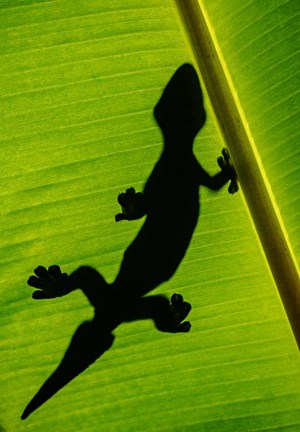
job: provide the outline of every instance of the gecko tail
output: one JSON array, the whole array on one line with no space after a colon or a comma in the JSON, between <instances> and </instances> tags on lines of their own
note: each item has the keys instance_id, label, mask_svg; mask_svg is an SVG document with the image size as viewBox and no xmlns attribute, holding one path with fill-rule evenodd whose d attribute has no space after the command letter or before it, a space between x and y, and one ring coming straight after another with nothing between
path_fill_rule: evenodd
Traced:
<instances>
[{"instance_id":1,"label":"gecko tail","mask_svg":"<svg viewBox=\"0 0 300 432\"><path fill-rule=\"evenodd\" d=\"M78 327L64 356L60 364L50 377L48 378L26 407L21 417L24 421L28 416L42 405L66 385L98 359L106 351L112 346L115 337L109 332L99 331L99 327L92 321L86 321Z\"/></svg>"}]
</instances>

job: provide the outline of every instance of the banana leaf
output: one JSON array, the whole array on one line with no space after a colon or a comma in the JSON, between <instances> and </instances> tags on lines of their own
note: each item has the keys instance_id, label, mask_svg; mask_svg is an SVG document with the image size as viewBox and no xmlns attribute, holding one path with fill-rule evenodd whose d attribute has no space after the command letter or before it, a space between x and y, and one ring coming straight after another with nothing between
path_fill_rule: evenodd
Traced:
<instances>
[{"instance_id":1,"label":"banana leaf","mask_svg":"<svg viewBox=\"0 0 300 432\"><path fill-rule=\"evenodd\" d=\"M69 0L0 0L0 45L1 149L2 161L0 177L1 211L0 275L1 285L1 382L0 429L6 432L25 431L156 431L177 432L298 430L300 426L300 371L298 347L262 242L257 230L257 217L248 205L246 190L253 184L253 178L247 176L247 165L240 165L233 142L228 145L241 181L239 192L231 197L225 189L217 193L201 188L201 215L188 252L177 272L170 280L155 289L154 294L181 293L194 306L189 316L193 328L186 334L166 334L157 332L151 321L138 321L121 325L116 331L114 345L106 354L23 422L20 417L25 406L59 363L76 328L94 314L82 292L76 291L63 298L37 302L31 299L32 290L25 284L36 265L59 264L67 273L84 264L96 267L109 282L115 278L125 250L141 228L143 220L115 223L114 217L119 211L117 195L132 186L141 191L162 150L162 137L151 113L169 79L180 65L187 62L194 64L200 74L207 119L194 145L195 155L211 174L218 171L216 160L228 143L206 81L177 2L158 0L121 0L73 2ZM290 255L296 264L299 259L299 150L297 144L297 79L299 68L298 7L295 1L272 0L268 2L200 1L209 25L209 34L230 78L230 88L239 101L243 118L255 144L255 152L284 231Z\"/></svg>"}]
</instances>

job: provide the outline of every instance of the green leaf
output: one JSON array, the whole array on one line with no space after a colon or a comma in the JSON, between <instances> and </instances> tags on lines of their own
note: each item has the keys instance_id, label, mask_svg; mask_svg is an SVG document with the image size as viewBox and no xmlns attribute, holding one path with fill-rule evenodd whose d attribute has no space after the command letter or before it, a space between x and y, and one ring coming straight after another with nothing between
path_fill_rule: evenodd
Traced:
<instances>
[{"instance_id":1,"label":"green leaf","mask_svg":"<svg viewBox=\"0 0 300 432\"><path fill-rule=\"evenodd\" d=\"M191 45L180 23L175 3L158 0L97 1L73 2L69 0L49 1L0 1L0 92L2 164L1 169L1 316L1 428L7 432L47 430L122 431L215 431L272 430L297 431L300 424L300 371L298 350L262 245L256 233L257 219L249 212L243 193L231 197L226 190L219 193L201 190L201 216L188 253L174 277L154 291L169 295L179 291L194 306L190 316L192 327L190 334L172 335L158 333L151 322L137 322L119 326L113 347L97 362L23 422L19 418L25 406L59 362L77 326L94 313L81 293L76 291L67 297L42 303L33 302L26 280L37 265L60 264L67 273L82 264L93 265L110 282L117 274L124 250L139 230L143 221L114 223L114 215L119 211L116 196L129 186L141 189L161 151L162 138L152 116L152 110L169 78L183 62L195 63ZM287 236L289 255L299 257L299 188L297 134L296 78L299 68L296 33L297 5L292 1L216 2L200 2L211 25L209 29L218 52L224 61L245 120L255 143L255 154L263 170ZM216 159L225 143L218 122L220 118L205 91L207 122L196 141L195 152L202 165L212 173L217 171ZM247 177L247 165L242 170L233 142L230 149L240 175L244 193L254 179Z\"/></svg>"},{"instance_id":2,"label":"green leaf","mask_svg":"<svg viewBox=\"0 0 300 432\"><path fill-rule=\"evenodd\" d=\"M222 54L221 49L222 43L218 42L209 18L203 5L199 5L198 1L190 0L184 4L177 2L199 65L222 132L234 159L234 164L243 189L248 206L257 231L292 327L299 347L300 347L300 282L296 259L283 222L282 217L264 167L259 150L261 146L259 140L257 146L238 96L239 87L235 85L231 78L230 71ZM265 100L261 98L260 103L256 102L256 110L260 112ZM286 79L283 73L278 77L280 85ZM277 146L280 150L278 157L279 161L282 153L282 146ZM244 106L248 105L251 100L251 92L249 101L244 99ZM227 55L228 62L231 66L232 56ZM253 11L253 18L255 21L255 7ZM247 12L251 13L251 6ZM219 15L212 13L212 17ZM279 129L281 124L276 124Z\"/></svg>"}]
</instances>

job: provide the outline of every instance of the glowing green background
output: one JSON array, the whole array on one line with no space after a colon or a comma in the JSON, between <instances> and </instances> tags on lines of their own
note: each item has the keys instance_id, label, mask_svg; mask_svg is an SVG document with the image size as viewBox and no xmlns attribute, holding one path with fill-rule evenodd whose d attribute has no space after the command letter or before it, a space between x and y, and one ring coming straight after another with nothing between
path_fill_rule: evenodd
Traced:
<instances>
[{"instance_id":1,"label":"glowing green background","mask_svg":"<svg viewBox=\"0 0 300 432\"><path fill-rule=\"evenodd\" d=\"M249 1L237 2L239 1L203 0L212 23L223 55L228 67L237 93L252 133L274 195L298 261L300 257L300 224L299 220L300 210L300 177L299 172L300 154L299 137L300 139L299 118L300 101L299 90L300 70L299 66L300 33L299 2L293 0Z\"/></svg>"},{"instance_id":2,"label":"glowing green background","mask_svg":"<svg viewBox=\"0 0 300 432\"><path fill-rule=\"evenodd\" d=\"M2 165L0 181L1 205L1 382L1 427L7 432L26 431L156 431L177 432L297 430L300 424L300 377L299 354L241 194L230 196L225 189L217 194L202 189L200 222L185 260L172 280L154 291L167 294L180 291L194 306L190 316L193 327L189 335L158 334L150 321L123 325L116 331L116 343L106 355L24 422L18 420L26 404L59 362L75 329L93 312L81 293L76 291L66 298L40 303L32 301L26 279L36 265L60 264L66 272L82 264L94 265L110 282L116 274L124 251L143 221L114 224L114 215L119 211L116 195L131 185L141 189L161 151L161 135L152 117L152 110L169 78L181 63L193 60L181 32L172 3L164 0L56 1L0 1L0 92ZM279 53L287 58L280 75L291 72L288 86L278 84L275 88L278 104L267 99L262 87L266 79L257 73L268 62L276 65L278 50L265 50L259 55L262 44L251 42L268 23L258 1L245 3L243 19L239 17L239 2L230 0L231 8L227 12L223 2L206 2L228 64L267 171L282 202L281 207L295 251L299 242L299 222L295 221L300 198L294 194L297 149L287 145L286 134L296 138L296 117L288 114L295 105L295 78L294 63L296 46L287 44ZM213 173L217 169L216 158L224 145L206 96L208 120L195 145L195 151L204 167ZM269 17L278 12L277 4L291 5L285 11L294 17L297 2L273 1ZM294 32L290 24L281 23L273 32ZM248 64L237 47L238 43L249 50ZM245 71L254 79L250 87ZM275 187L286 184L286 190ZM288 113L282 116L283 105Z\"/></svg>"}]
</instances>

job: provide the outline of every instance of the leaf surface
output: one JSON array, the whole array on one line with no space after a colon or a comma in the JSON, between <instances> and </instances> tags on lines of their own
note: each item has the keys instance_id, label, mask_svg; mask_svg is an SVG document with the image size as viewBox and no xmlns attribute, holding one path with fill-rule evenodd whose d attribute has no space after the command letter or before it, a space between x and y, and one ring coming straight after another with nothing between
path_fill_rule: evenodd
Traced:
<instances>
[{"instance_id":1,"label":"leaf surface","mask_svg":"<svg viewBox=\"0 0 300 432\"><path fill-rule=\"evenodd\" d=\"M202 189L201 194L201 216L189 251L177 273L169 282L157 288L154 293L181 292L194 307L191 313L192 331L186 335L159 334L148 321L122 325L116 332L116 342L108 353L24 422L19 420L24 407L59 362L77 326L92 315L92 310L80 292L43 304L33 301L26 280L36 266L57 263L68 273L83 263L94 266L111 282L118 271L124 250L139 230L142 221L114 224L114 215L119 212L116 196L130 185L141 189L161 151L162 139L152 116L152 110L169 78L181 63L194 61L191 48L179 23L174 3L155 0L144 2L137 0L103 2L92 0L83 1L0 1L0 92L2 164L0 181L1 205L1 346L3 351L1 365L1 426L6 432L43 430L126 431L248 431L276 430L297 431L300 423L299 354L266 259L242 193L230 197L225 189L217 194ZM295 253L299 257L298 195L294 193L298 183L296 137L295 78L299 69L294 64L296 45L294 41L296 13L292 2L274 1L263 8L261 2L249 2L228 8L223 2L206 2L205 6L233 81ZM217 171L216 159L225 144L206 91L207 123L196 140L195 151L202 165L212 173ZM278 23L277 16L283 8L287 16ZM265 73L272 80L269 86Z\"/></svg>"}]
</instances>

